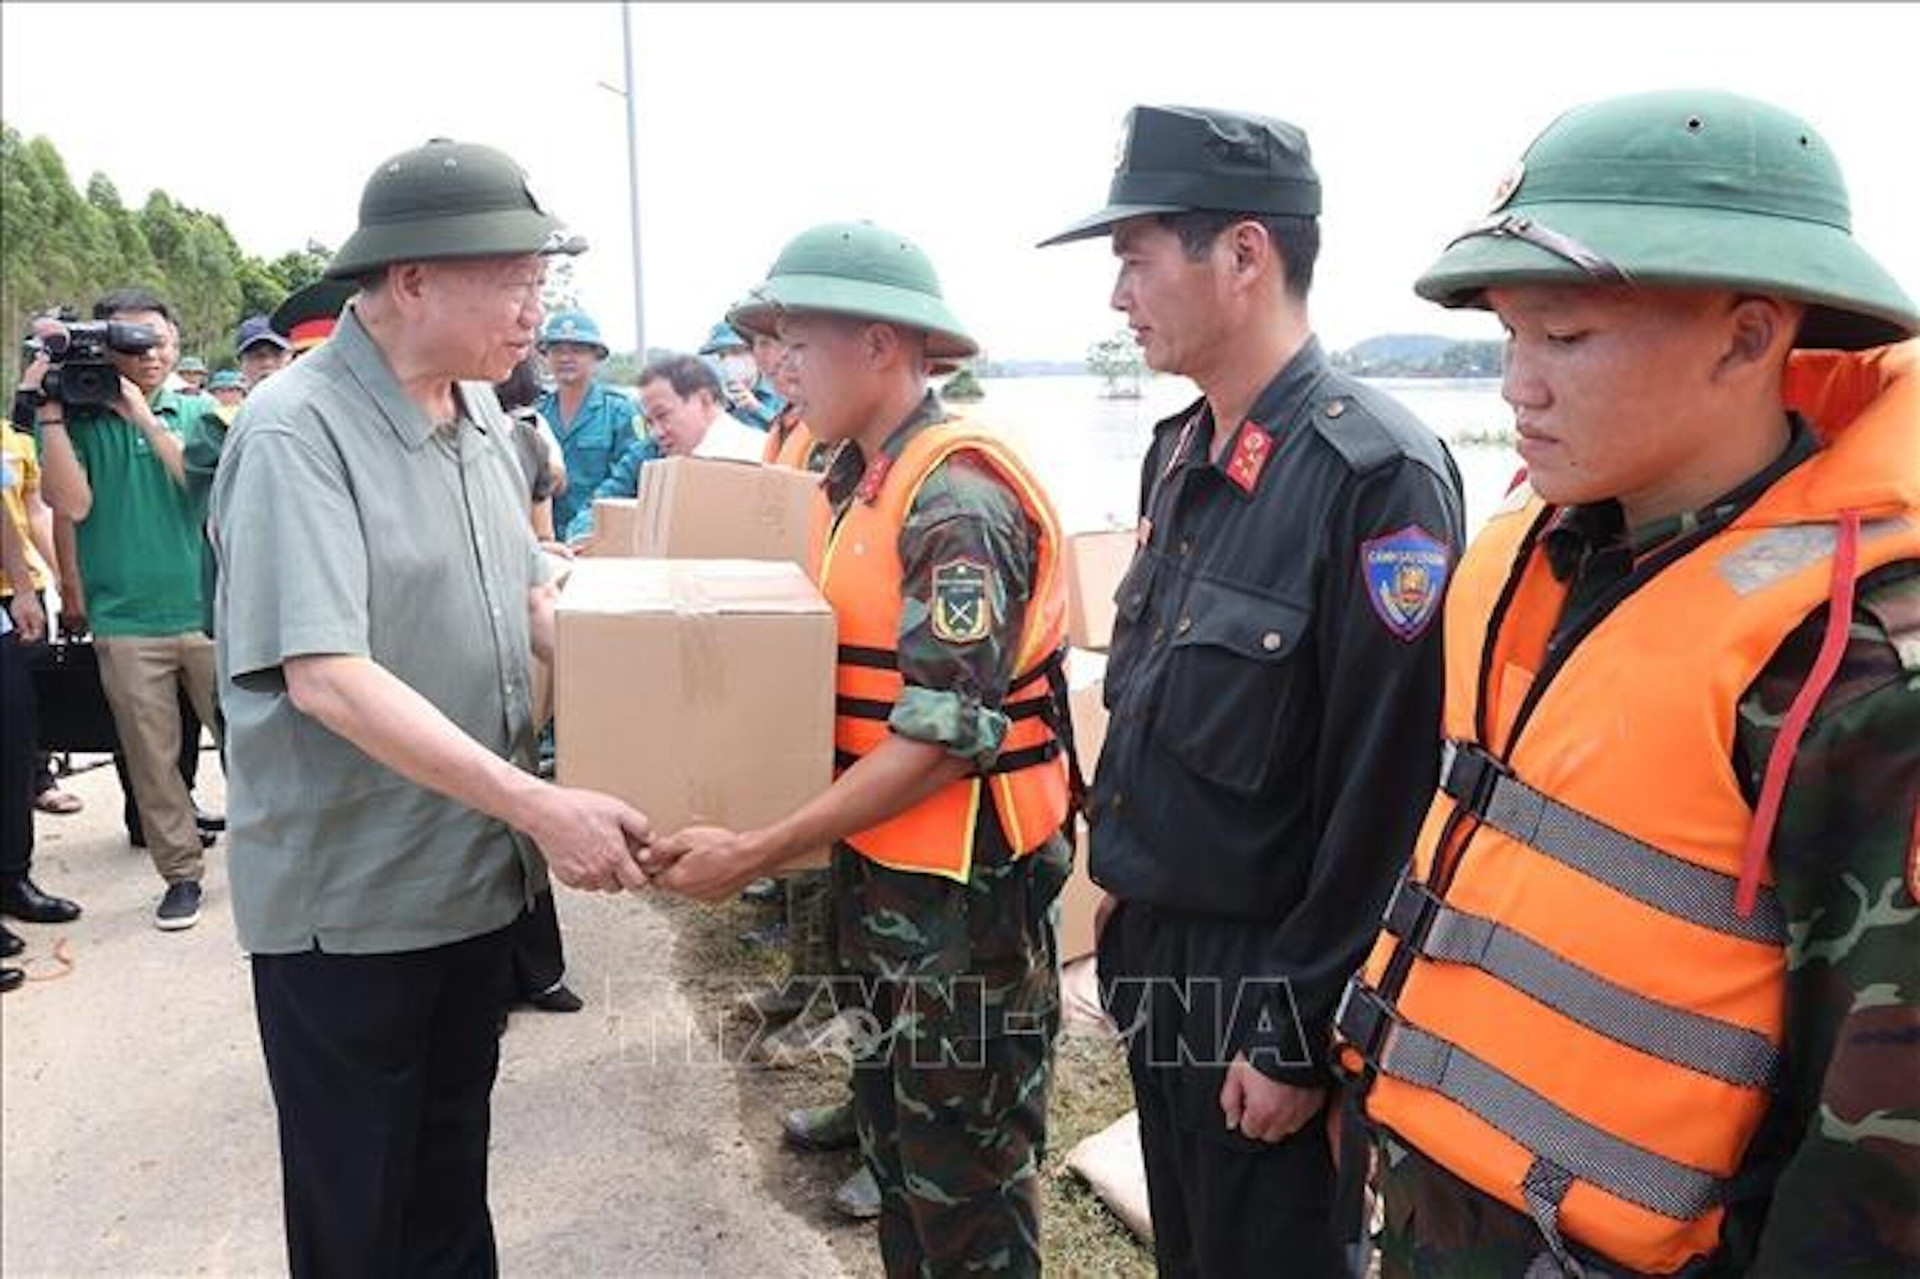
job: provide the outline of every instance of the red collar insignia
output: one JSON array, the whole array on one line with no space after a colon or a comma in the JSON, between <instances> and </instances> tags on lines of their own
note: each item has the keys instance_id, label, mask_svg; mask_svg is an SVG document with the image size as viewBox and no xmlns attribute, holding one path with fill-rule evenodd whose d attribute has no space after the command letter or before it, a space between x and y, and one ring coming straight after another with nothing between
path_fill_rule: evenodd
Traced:
<instances>
[{"instance_id":1,"label":"red collar insignia","mask_svg":"<svg viewBox=\"0 0 1920 1279\"><path fill-rule=\"evenodd\" d=\"M1251 494L1256 488L1262 473L1274 450L1272 438L1254 422L1247 420L1240 429L1226 471L1228 478L1246 493Z\"/></svg>"},{"instance_id":2,"label":"red collar insignia","mask_svg":"<svg viewBox=\"0 0 1920 1279\"><path fill-rule=\"evenodd\" d=\"M856 498L865 504L873 504L893 464L893 457L881 452L868 465L855 492Z\"/></svg>"}]
</instances>

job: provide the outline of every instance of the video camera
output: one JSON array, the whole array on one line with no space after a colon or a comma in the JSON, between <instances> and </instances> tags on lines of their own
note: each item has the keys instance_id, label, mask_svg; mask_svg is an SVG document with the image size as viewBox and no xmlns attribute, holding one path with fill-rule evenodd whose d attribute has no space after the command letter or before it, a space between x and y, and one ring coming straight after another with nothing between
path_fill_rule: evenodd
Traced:
<instances>
[{"instance_id":1,"label":"video camera","mask_svg":"<svg viewBox=\"0 0 1920 1279\"><path fill-rule=\"evenodd\" d=\"M26 339L23 349L23 362L29 362L44 351L50 364L41 387L47 398L71 407L103 407L112 404L120 394L121 375L111 356L115 353L134 355L146 353L161 342L161 335L150 325L117 321L66 322L62 329Z\"/></svg>"}]
</instances>

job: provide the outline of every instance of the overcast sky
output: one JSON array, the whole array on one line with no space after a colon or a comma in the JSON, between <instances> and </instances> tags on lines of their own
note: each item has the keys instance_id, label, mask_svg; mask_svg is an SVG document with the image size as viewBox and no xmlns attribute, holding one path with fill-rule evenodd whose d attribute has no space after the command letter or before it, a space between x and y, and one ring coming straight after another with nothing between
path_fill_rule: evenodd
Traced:
<instances>
[{"instance_id":1,"label":"overcast sky","mask_svg":"<svg viewBox=\"0 0 1920 1279\"><path fill-rule=\"evenodd\" d=\"M1113 264L1103 241L1038 251L1033 243L1103 203L1126 110L1138 101L1228 106L1284 117L1308 130L1325 188L1324 251L1313 300L1315 325L1335 348L1385 330L1492 335L1484 317L1447 314L1412 297L1409 284L1455 231L1477 216L1529 140L1566 106L1635 89L1704 86L1770 97L1810 118L1838 153L1853 194L1856 233L1911 293L1920 293L1920 172L1910 92L1920 40L1920 7L1820 4L1387 6L1080 4L635 5L647 342L692 347L733 298L758 281L786 238L818 220L866 217L915 238L933 257L957 312L994 355L1074 357L1118 323L1105 306ZM624 103L596 82L623 83L620 10L616 4L79 5L9 1L0 7L0 116L25 134L51 137L79 186L101 169L134 206L158 185L186 204L222 214L246 250L270 257L313 238L336 248L352 229L361 185L382 158L436 135L493 143L522 162L540 199L593 245L576 267L582 295L616 347L633 338Z\"/></svg>"}]
</instances>

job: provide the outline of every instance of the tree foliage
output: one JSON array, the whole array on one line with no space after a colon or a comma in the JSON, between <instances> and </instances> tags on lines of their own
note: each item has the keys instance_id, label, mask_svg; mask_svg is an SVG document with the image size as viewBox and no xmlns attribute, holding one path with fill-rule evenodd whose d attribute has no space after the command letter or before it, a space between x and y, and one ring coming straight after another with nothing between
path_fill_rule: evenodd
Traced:
<instances>
[{"instance_id":1,"label":"tree foliage","mask_svg":"<svg viewBox=\"0 0 1920 1279\"><path fill-rule=\"evenodd\" d=\"M82 191L74 185L55 146L44 137L26 138L0 121L0 322L17 339L31 316L48 307L69 306L86 316L97 297L116 287L138 285L152 288L173 308L182 328L182 350L219 363L231 357L230 334L242 317L269 312L292 291L318 278L331 254L325 246L313 242L268 261L243 252L220 216L181 205L164 191L153 191L137 209L128 207L107 175L92 174ZM17 341L6 341L7 376L17 376Z\"/></svg>"},{"instance_id":2,"label":"tree foliage","mask_svg":"<svg viewBox=\"0 0 1920 1279\"><path fill-rule=\"evenodd\" d=\"M1141 384L1146 371L1144 354L1130 331L1121 329L1089 346L1086 362L1089 370L1105 379L1104 396L1108 398L1139 398L1142 393Z\"/></svg>"}]
</instances>

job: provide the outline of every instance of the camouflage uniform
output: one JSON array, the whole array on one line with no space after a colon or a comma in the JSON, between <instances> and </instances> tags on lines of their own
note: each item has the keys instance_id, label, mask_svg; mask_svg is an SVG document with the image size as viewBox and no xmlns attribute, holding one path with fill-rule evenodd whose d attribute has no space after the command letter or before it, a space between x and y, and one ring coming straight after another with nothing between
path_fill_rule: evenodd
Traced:
<instances>
[{"instance_id":1,"label":"camouflage uniform","mask_svg":"<svg viewBox=\"0 0 1920 1279\"><path fill-rule=\"evenodd\" d=\"M1730 1210L1721 1251L1688 1275L1920 1274L1920 912L1907 877L1920 799L1920 563L1901 561L1862 578L1848 647L1796 757L1771 853L1776 890L1790 922L1784 1048L1787 1075L1742 1171L1754 1195ZM1522 1275L1543 1249L1532 1221L1388 1139L1380 1167L1387 1219L1380 1241L1383 1279L1414 1275L1438 1279ZM1644 552L1682 531L1683 516L1622 537L1617 503L1566 511L1548 544L1557 571L1573 578L1566 611L1571 616ZM1752 803L1781 719L1812 668L1827 616L1821 608L1788 638L1740 702L1733 764ZM1788 455L1739 491L1765 487L1813 451L1811 435L1798 424ZM1584 1259L1590 1279L1626 1274L1618 1266ZM1719 505L1691 519L1718 518Z\"/></svg>"},{"instance_id":2,"label":"camouflage uniform","mask_svg":"<svg viewBox=\"0 0 1920 1279\"><path fill-rule=\"evenodd\" d=\"M1071 850L1057 835L1029 857L1014 859L990 804L984 804L976 831L974 864L968 882L883 868L843 844L835 849L831 868L837 999L862 1028L854 1065L855 1104L863 1154L881 1190L880 1247L888 1275L1039 1274L1039 1184L1053 1043L1059 1024L1058 973L1050 907L1067 875ZM905 687L891 715L892 731L986 765L995 759L1009 723L997 708L1008 691L1035 565L1036 536L1015 495L984 466L961 455L936 468L917 496L900 538L904 603L897 653ZM960 645L938 638L931 623L934 568L959 557L989 565L987 593L994 624L986 638ZM852 501L867 461L850 445L836 457L826 485L836 512ZM947 416L931 393L884 448L895 457L916 431Z\"/></svg>"}]
</instances>

